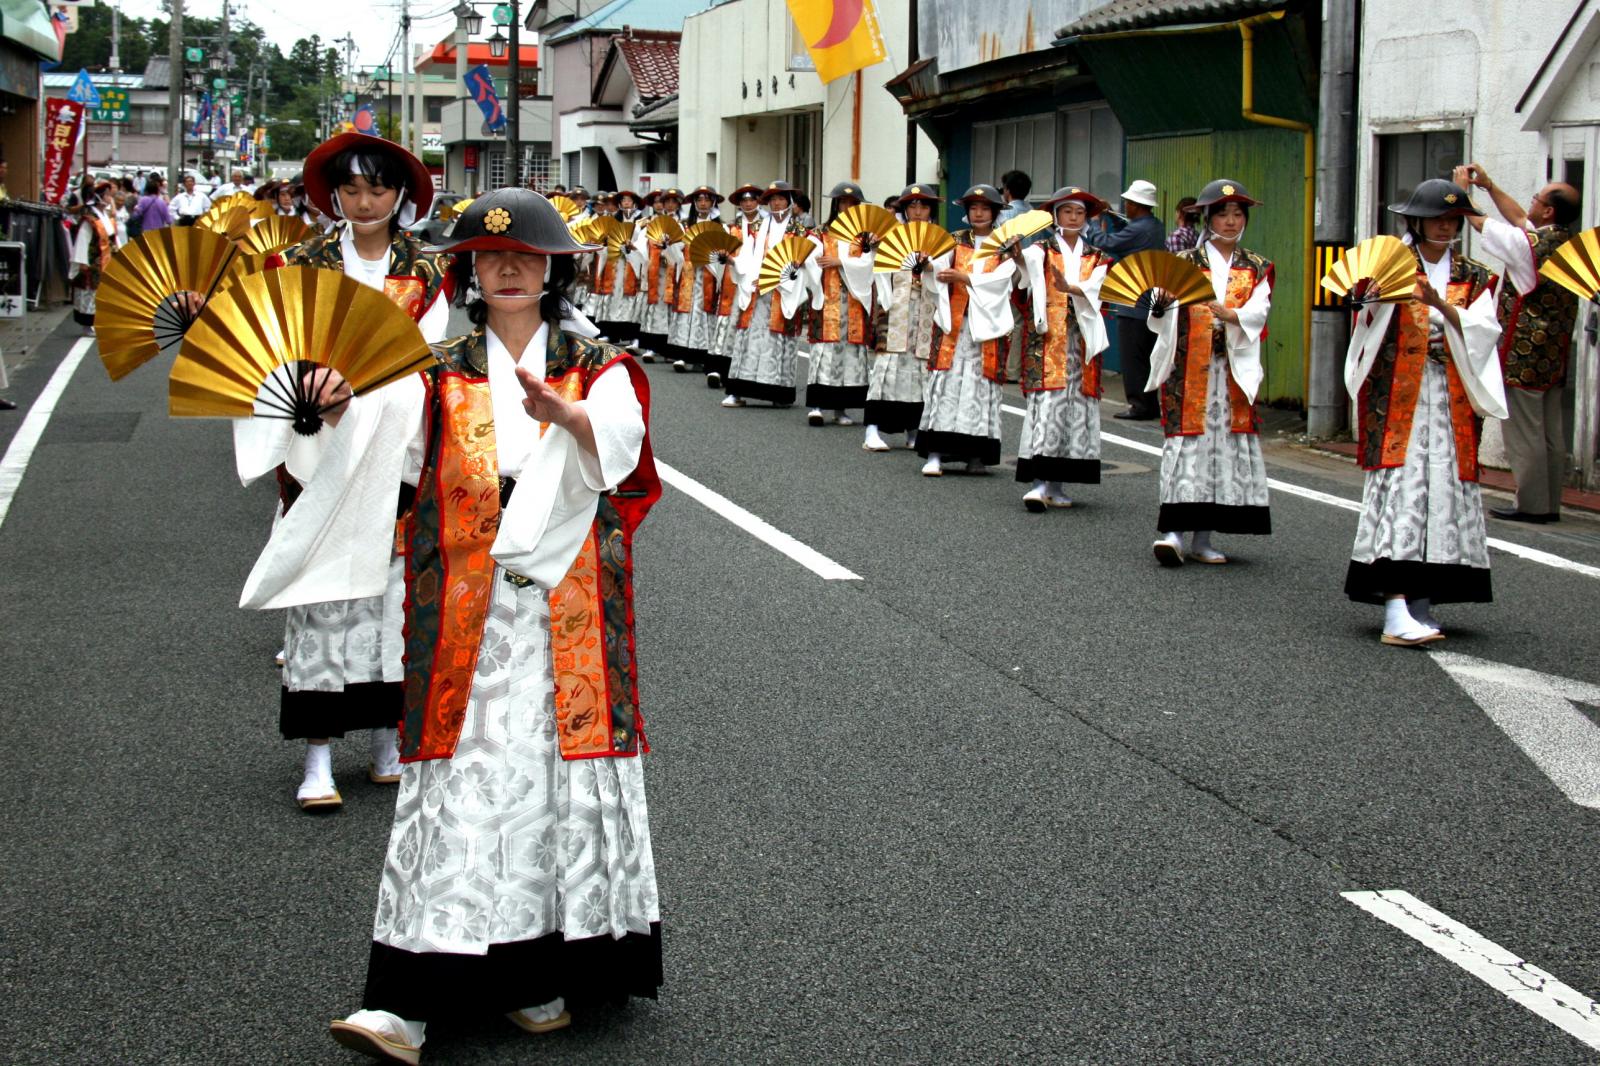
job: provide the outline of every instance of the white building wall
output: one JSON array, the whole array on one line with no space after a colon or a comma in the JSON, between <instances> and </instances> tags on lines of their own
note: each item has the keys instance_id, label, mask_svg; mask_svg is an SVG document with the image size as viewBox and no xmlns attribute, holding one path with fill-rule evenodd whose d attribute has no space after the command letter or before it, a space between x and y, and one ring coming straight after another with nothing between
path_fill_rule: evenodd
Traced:
<instances>
[{"instance_id":1,"label":"white building wall","mask_svg":"<svg viewBox=\"0 0 1600 1066\"><path fill-rule=\"evenodd\" d=\"M810 111L822 125L820 187L809 189L817 215L826 214L825 194L835 182L853 178L875 202L900 191L906 183L906 119L897 101L881 85L906 65L909 0L882 0L876 5L890 59L862 71L861 174L851 174L854 77L843 77L825 86L812 70L790 70L791 57L798 44L784 0L733 0L685 19L680 57L679 173L684 188L708 182L724 193L744 183L764 184L787 173L791 162L787 115ZM938 161L933 145L918 132L917 180L934 181Z\"/></svg>"}]
</instances>

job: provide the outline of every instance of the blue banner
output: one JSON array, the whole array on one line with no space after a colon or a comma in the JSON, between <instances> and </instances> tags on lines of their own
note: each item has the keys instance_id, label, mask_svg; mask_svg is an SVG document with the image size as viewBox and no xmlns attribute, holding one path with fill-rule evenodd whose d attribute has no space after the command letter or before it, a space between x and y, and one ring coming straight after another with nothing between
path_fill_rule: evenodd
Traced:
<instances>
[{"instance_id":1,"label":"blue banner","mask_svg":"<svg viewBox=\"0 0 1600 1066\"><path fill-rule=\"evenodd\" d=\"M478 104L484 115L486 128L491 132L498 132L507 126L507 119L495 89L487 64L482 64L467 71L464 78L467 90Z\"/></svg>"},{"instance_id":2,"label":"blue banner","mask_svg":"<svg viewBox=\"0 0 1600 1066\"><path fill-rule=\"evenodd\" d=\"M212 113L212 103L210 93L205 91L201 96L196 120L190 134L193 139L201 139L205 137L207 129Z\"/></svg>"}]
</instances>

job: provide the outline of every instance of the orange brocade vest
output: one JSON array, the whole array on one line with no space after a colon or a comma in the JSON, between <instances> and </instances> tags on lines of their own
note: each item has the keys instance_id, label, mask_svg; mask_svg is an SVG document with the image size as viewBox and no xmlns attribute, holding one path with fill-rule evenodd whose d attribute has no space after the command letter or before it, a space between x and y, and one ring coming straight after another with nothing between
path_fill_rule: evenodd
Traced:
<instances>
[{"instance_id":1,"label":"orange brocade vest","mask_svg":"<svg viewBox=\"0 0 1600 1066\"><path fill-rule=\"evenodd\" d=\"M834 343L844 340L851 344L859 345L868 343L868 318L865 307L848 290L843 278L842 267L828 267L821 270L824 292L823 307L811 311L810 342L815 343ZM818 254L837 257L858 251L854 244L842 251L837 236L825 231L820 236L822 247Z\"/></svg>"},{"instance_id":2,"label":"orange brocade vest","mask_svg":"<svg viewBox=\"0 0 1600 1066\"><path fill-rule=\"evenodd\" d=\"M1021 368L1021 388L1024 393L1061 390L1067 387L1070 335L1078 335L1082 365L1081 395L1097 398L1102 394L1101 359L1088 360L1070 294L1058 290L1052 281L1051 265L1065 276L1065 258L1052 237L1042 246L1046 257L1045 280L1047 332L1040 334L1033 327L1031 317L1025 318L1025 334ZM1096 250L1084 246L1076 282L1087 281L1104 261Z\"/></svg>"},{"instance_id":3,"label":"orange brocade vest","mask_svg":"<svg viewBox=\"0 0 1600 1066\"><path fill-rule=\"evenodd\" d=\"M495 580L528 585L527 580L498 568L490 554L501 520L502 487L498 472L485 336L481 329L437 348L441 362L429 370L425 461L407 531L406 670L400 744L403 763L451 757L459 741ZM637 467L613 492L602 495L592 527L568 573L549 596L556 727L563 759L632 756L648 750L639 709L634 641L632 537L661 492L647 430ZM546 361L546 382L571 401L584 398L600 373L620 361L629 374L648 427L649 382L638 365L614 347L551 329Z\"/></svg>"},{"instance_id":4,"label":"orange brocade vest","mask_svg":"<svg viewBox=\"0 0 1600 1066\"><path fill-rule=\"evenodd\" d=\"M1359 462L1367 470L1402 467L1405 461L1429 351L1429 317L1427 305L1413 298L1397 304L1379 353L1358 394ZM1450 411L1459 480L1478 481L1478 450L1481 419L1474 413L1453 359L1446 355L1443 364L1447 377ZM1496 279L1484 266L1463 256L1454 256L1445 299L1457 308L1469 307Z\"/></svg>"},{"instance_id":5,"label":"orange brocade vest","mask_svg":"<svg viewBox=\"0 0 1600 1066\"><path fill-rule=\"evenodd\" d=\"M1203 302L1180 309L1173 369L1160 391L1163 430L1166 436L1195 436L1204 434L1211 361L1227 358L1225 329L1212 329L1215 317ZM1237 246L1233 256L1223 303L1229 310L1243 307L1262 280L1273 281L1273 265L1261 257ZM1233 378L1230 368L1227 380L1231 414L1230 431L1236 433L1257 433L1260 424L1255 408ZM1209 258L1204 247L1178 253L1210 276Z\"/></svg>"},{"instance_id":6,"label":"orange brocade vest","mask_svg":"<svg viewBox=\"0 0 1600 1066\"><path fill-rule=\"evenodd\" d=\"M929 371L946 371L952 368L956 346L961 333L970 299L969 286L957 284L949 287L951 327L948 334L942 333L936 324L933 328L933 345L928 367ZM970 273L987 273L995 270L1001 261L1000 256L991 256L974 265L973 258L975 250L970 229L953 234L957 241L951 268ZM981 343L983 375L988 380L1003 383L1005 367L1001 351L1001 337Z\"/></svg>"}]
</instances>

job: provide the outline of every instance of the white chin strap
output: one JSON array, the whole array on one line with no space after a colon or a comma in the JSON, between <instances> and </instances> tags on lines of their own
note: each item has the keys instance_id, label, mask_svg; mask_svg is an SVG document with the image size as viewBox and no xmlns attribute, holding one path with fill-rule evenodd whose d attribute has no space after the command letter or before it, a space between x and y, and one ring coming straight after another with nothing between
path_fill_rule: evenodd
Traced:
<instances>
[{"instance_id":1,"label":"white chin strap","mask_svg":"<svg viewBox=\"0 0 1600 1066\"><path fill-rule=\"evenodd\" d=\"M346 216L338 190L333 191L333 205L341 221L352 227L365 230L381 226L387 226L388 222L398 214L402 228L415 221L416 213L414 206L410 203L407 189L402 185L390 210L381 219L362 221L355 221Z\"/></svg>"}]
</instances>

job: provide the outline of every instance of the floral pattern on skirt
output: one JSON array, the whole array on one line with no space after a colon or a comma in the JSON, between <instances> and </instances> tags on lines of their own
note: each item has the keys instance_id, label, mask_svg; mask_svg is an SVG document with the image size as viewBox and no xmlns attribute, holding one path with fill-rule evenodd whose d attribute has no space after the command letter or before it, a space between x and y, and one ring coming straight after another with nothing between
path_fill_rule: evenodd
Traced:
<instances>
[{"instance_id":1,"label":"floral pattern on skirt","mask_svg":"<svg viewBox=\"0 0 1600 1066\"><path fill-rule=\"evenodd\" d=\"M391 562L384 596L289 607L286 612L284 687L293 692L338 692L353 684L403 681L404 559L396 556Z\"/></svg>"},{"instance_id":2,"label":"floral pattern on skirt","mask_svg":"<svg viewBox=\"0 0 1600 1066\"><path fill-rule=\"evenodd\" d=\"M518 589L497 569L475 678L454 757L405 765L373 924L375 941L407 951L485 954L491 944L526 941L559 931L568 940L648 932L660 916L641 761L638 757L563 760L555 725L547 593L533 586Z\"/></svg>"},{"instance_id":3,"label":"floral pattern on skirt","mask_svg":"<svg viewBox=\"0 0 1600 1066\"><path fill-rule=\"evenodd\" d=\"M1208 376L1204 432L1198 435L1165 437L1160 474L1160 502L1164 504L1186 504L1201 503L1232 507L1266 507L1269 503L1267 476L1258 433L1232 433L1227 359L1213 358Z\"/></svg>"},{"instance_id":4,"label":"floral pattern on skirt","mask_svg":"<svg viewBox=\"0 0 1600 1066\"><path fill-rule=\"evenodd\" d=\"M983 376L983 359L981 346L972 339L970 331L964 327L957 341L950 369L945 371L929 371L926 375L923 396L924 407L919 432L927 430L978 437L1000 439L1002 392L1000 385Z\"/></svg>"}]
</instances>

